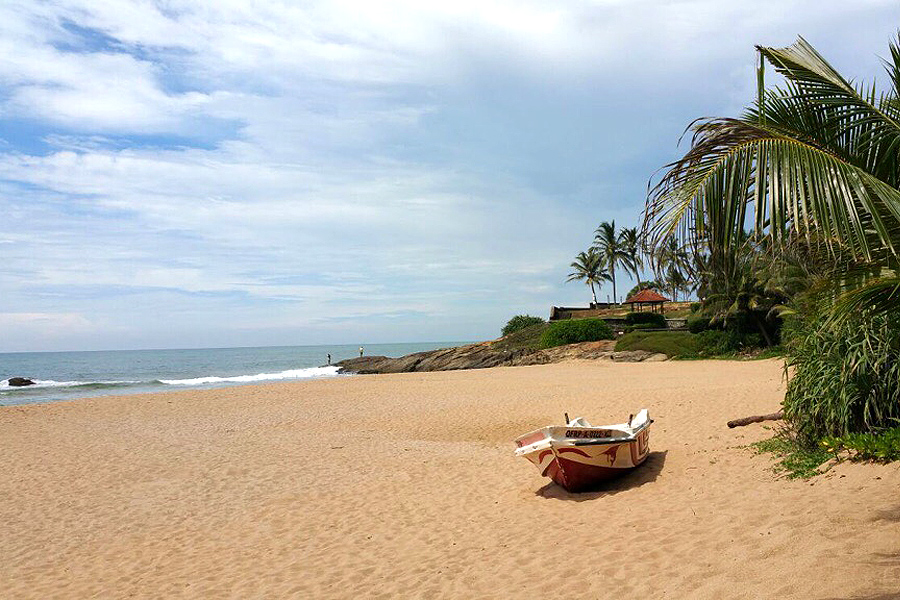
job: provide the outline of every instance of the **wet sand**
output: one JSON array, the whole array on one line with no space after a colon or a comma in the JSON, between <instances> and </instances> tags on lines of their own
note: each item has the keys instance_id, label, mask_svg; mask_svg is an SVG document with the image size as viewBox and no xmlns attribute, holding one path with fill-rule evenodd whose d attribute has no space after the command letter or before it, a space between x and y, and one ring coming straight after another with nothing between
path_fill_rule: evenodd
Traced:
<instances>
[{"instance_id":1,"label":"wet sand","mask_svg":"<svg viewBox=\"0 0 900 600\"><path fill-rule=\"evenodd\" d=\"M728 419L777 410L784 390L779 361L712 361L618 364L607 361L581 361L550 365L469 371L360 376L312 381L0 408L0 577L3 598L510 598L544 594L574 598L732 598L875 599L900 598L900 467L845 463L810 481L788 481L771 474L771 457L755 455L743 446L772 434L763 423L729 431ZM542 425L561 422L564 411L599 424L620 421L645 406L654 418L650 457L642 468L591 493L570 495L543 478L531 464L513 456L513 437Z\"/></svg>"}]
</instances>

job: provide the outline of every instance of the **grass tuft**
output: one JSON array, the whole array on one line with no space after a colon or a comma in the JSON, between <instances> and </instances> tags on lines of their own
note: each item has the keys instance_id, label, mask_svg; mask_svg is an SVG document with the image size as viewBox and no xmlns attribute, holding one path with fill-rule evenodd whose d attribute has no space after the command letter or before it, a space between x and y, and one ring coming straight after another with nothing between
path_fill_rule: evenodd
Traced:
<instances>
[{"instance_id":1,"label":"grass tuft","mask_svg":"<svg viewBox=\"0 0 900 600\"><path fill-rule=\"evenodd\" d=\"M513 351L529 349L530 350L538 350L541 346L541 337L543 333L548 327L548 323L538 323L516 331L495 341L491 344L493 348L500 350Z\"/></svg>"},{"instance_id":2,"label":"grass tuft","mask_svg":"<svg viewBox=\"0 0 900 600\"><path fill-rule=\"evenodd\" d=\"M808 448L802 447L782 433L771 438L750 444L757 454L769 453L780 459L772 468L776 473L783 474L789 479L808 479L820 473L818 468L834 456L824 448Z\"/></svg>"},{"instance_id":3,"label":"grass tuft","mask_svg":"<svg viewBox=\"0 0 900 600\"><path fill-rule=\"evenodd\" d=\"M626 334L619 338L615 347L616 351L644 350L649 352L665 354L671 358L693 358L697 356L697 341L694 335L688 332L679 331L663 332L646 332L637 330Z\"/></svg>"}]
</instances>

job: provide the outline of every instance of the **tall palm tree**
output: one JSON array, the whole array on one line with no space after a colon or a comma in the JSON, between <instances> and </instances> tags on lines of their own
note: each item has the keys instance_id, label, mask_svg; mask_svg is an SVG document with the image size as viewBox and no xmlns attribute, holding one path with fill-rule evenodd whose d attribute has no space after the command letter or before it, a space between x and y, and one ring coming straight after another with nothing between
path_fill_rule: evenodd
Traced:
<instances>
[{"instance_id":1,"label":"tall palm tree","mask_svg":"<svg viewBox=\"0 0 900 600\"><path fill-rule=\"evenodd\" d=\"M753 243L768 243L775 253L799 242L815 252L825 249L832 265L818 283L831 286L827 293L798 298L809 307L795 315L795 331L786 347L794 373L788 383L784 406L786 418L797 427L802 442L815 443L824 435L844 435L849 432L895 426L900 419L900 379L894 370L900 336L900 197L900 37L890 44L890 57L885 62L888 86L884 92L846 80L803 38L788 48L758 47L760 59L758 100L741 117L697 120L690 128L693 134L690 150L667 171L648 196L644 225L645 238L654 250L673 236L694 253L726 267L742 242L744 227L751 221ZM770 63L786 80L783 88L765 90L763 66Z\"/></svg>"},{"instance_id":2,"label":"tall palm tree","mask_svg":"<svg viewBox=\"0 0 900 600\"><path fill-rule=\"evenodd\" d=\"M640 245L640 238L637 226L631 228L623 228L620 235L624 252L627 256L626 263L634 275L638 289L641 287L640 270L644 267Z\"/></svg>"},{"instance_id":3,"label":"tall palm tree","mask_svg":"<svg viewBox=\"0 0 900 600\"><path fill-rule=\"evenodd\" d=\"M677 300L677 291L685 286L691 281L691 277L696 274L698 264L702 261L703 257L696 256L693 263L690 256L674 237L669 237L665 243L655 250L653 257L658 281L662 283L673 296L672 300Z\"/></svg>"},{"instance_id":4,"label":"tall palm tree","mask_svg":"<svg viewBox=\"0 0 900 600\"><path fill-rule=\"evenodd\" d=\"M689 281L681 271L671 266L667 268L664 281L668 288L667 292L671 293L673 301L678 302L678 291L688 286Z\"/></svg>"},{"instance_id":5,"label":"tall palm tree","mask_svg":"<svg viewBox=\"0 0 900 600\"><path fill-rule=\"evenodd\" d=\"M885 62L890 88L884 93L845 80L803 37L785 49L760 47L759 93L757 103L740 117L697 120L690 128L693 133L691 148L683 158L673 163L649 195L645 215L644 232L653 248L662 245L672 236L699 253L729 253L740 244L746 220L752 216L755 239L769 238L777 247L790 239L819 240L833 253L848 255L857 262L868 263L870 276L850 282L851 292L842 298L846 314L864 307L883 311L900 309L900 62L900 40L890 43L891 58ZM763 78L765 60L785 78L787 86L766 91Z\"/></svg>"},{"instance_id":6,"label":"tall palm tree","mask_svg":"<svg viewBox=\"0 0 900 600\"><path fill-rule=\"evenodd\" d=\"M614 304L618 302L616 287L616 270L620 263L624 266L628 263L629 258L626 252L620 235L616 231L614 220L610 222L602 222L595 232L594 247L604 258L605 263L613 289L613 300Z\"/></svg>"},{"instance_id":7,"label":"tall palm tree","mask_svg":"<svg viewBox=\"0 0 900 600\"><path fill-rule=\"evenodd\" d=\"M598 303L595 288L595 283L598 287L604 280L608 281L609 278L603 256L592 247L586 252L582 252L577 255L575 261L570 266L575 270L568 277L566 281L584 280L586 284L590 286L594 304Z\"/></svg>"}]
</instances>

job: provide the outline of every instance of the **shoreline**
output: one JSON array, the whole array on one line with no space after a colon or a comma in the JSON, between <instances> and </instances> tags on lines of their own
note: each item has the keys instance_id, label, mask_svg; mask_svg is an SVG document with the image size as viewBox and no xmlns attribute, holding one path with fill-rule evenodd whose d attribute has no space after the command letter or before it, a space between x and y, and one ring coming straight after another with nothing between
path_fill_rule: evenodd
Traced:
<instances>
[{"instance_id":1,"label":"shoreline","mask_svg":"<svg viewBox=\"0 0 900 600\"><path fill-rule=\"evenodd\" d=\"M731 431L724 425L729 418L776 409L783 393L780 364L773 360L638 363L578 361L500 369L374 375L123 396L0 408L0 437L6 441L0 475L3 560L0 573L11 597L286 597L490 597L547 593L564 588L574 598L592 598L615 589L620 597L839 598L900 592L900 467L844 463L809 482L778 480L769 470L772 460L743 446L771 434L761 423ZM645 405L654 419L648 462L633 473L587 494L567 494L513 454L515 435L561 420L564 411L598 422L615 422Z\"/></svg>"}]
</instances>

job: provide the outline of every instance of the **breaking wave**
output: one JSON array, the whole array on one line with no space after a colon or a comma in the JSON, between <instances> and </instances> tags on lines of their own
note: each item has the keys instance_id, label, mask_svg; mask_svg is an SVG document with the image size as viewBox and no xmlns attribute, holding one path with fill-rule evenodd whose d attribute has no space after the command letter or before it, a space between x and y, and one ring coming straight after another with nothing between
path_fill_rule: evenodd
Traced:
<instances>
[{"instance_id":1,"label":"breaking wave","mask_svg":"<svg viewBox=\"0 0 900 600\"><path fill-rule=\"evenodd\" d=\"M91 382L77 381L62 381L31 379L34 383L27 386L10 386L8 378L5 380L0 380L0 389L17 390L30 390L48 388L74 388L97 389L124 387L140 384L140 381L95 381Z\"/></svg>"},{"instance_id":2,"label":"breaking wave","mask_svg":"<svg viewBox=\"0 0 900 600\"><path fill-rule=\"evenodd\" d=\"M263 373L251 375L232 376L228 377L210 376L186 379L158 380L161 384L191 386L227 383L247 383L325 377L337 375L338 367L332 366L316 367L288 370L276 373Z\"/></svg>"},{"instance_id":3,"label":"breaking wave","mask_svg":"<svg viewBox=\"0 0 900 600\"><path fill-rule=\"evenodd\" d=\"M22 386L10 386L8 379L0 380L0 390L7 391L26 391L33 390L70 388L74 391L81 390L97 390L123 388L138 386L159 386L163 385L182 386L204 386L208 385L248 383L329 377L337 375L339 367L327 366L288 370L275 373L262 373L251 375L225 376L210 376L182 379L156 379L148 381L60 381L32 379L34 385Z\"/></svg>"}]
</instances>

